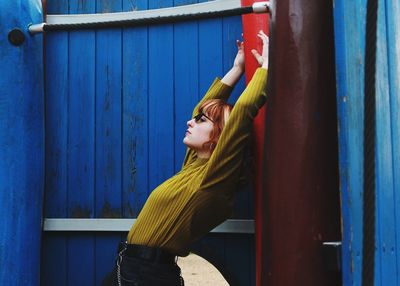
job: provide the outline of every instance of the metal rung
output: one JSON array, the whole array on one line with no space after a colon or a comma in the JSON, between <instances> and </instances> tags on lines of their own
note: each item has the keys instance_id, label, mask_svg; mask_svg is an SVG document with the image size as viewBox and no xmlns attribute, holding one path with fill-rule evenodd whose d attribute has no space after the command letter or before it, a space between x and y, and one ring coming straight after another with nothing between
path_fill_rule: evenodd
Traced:
<instances>
[{"instance_id":1,"label":"metal rung","mask_svg":"<svg viewBox=\"0 0 400 286\"><path fill-rule=\"evenodd\" d=\"M132 225L135 223L136 219L75 219L70 218L66 219L58 218L46 218L44 221L43 230L47 232L67 231L68 232L122 232L129 231ZM246 220L232 219L228 220L211 231L215 233L235 233L254 234L254 220Z\"/></svg>"}]
</instances>

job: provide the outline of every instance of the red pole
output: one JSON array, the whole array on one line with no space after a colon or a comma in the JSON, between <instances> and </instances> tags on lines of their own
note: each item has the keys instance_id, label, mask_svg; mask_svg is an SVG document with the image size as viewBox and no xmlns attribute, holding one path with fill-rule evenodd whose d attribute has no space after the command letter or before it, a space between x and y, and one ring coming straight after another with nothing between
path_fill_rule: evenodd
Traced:
<instances>
[{"instance_id":1,"label":"red pole","mask_svg":"<svg viewBox=\"0 0 400 286\"><path fill-rule=\"evenodd\" d=\"M264 125L266 113L266 107L264 106L259 112L258 116L255 118L254 125L257 158L256 165L256 183L255 206L255 229L256 251L256 285L261 285L262 277L261 271L263 263L262 251L264 238L263 225L264 224L263 219L265 216L265 209L263 209L262 202L261 173L264 154L263 145L264 147L264 141L265 129ZM246 83L249 82L258 66L258 64L251 53L251 49L257 49L261 54L262 48L262 41L256 36L259 30L264 30L267 35L269 34L269 23L267 14L248 14L242 16L243 26L243 34L245 49L245 54L246 64L245 68L246 72ZM257 1L251 0L242 0L242 6L249 6Z\"/></svg>"}]
</instances>

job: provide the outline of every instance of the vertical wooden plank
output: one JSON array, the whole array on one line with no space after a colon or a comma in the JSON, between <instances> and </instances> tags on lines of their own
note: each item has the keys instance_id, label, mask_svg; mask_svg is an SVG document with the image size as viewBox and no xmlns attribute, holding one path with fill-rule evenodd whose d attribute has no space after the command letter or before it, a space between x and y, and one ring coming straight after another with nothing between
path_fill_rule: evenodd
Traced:
<instances>
[{"instance_id":1,"label":"vertical wooden plank","mask_svg":"<svg viewBox=\"0 0 400 286\"><path fill-rule=\"evenodd\" d=\"M354 2L342 1L334 1L334 21L336 62L337 96L339 151L339 165L341 194L342 226L342 273L344 285L361 285L362 240L362 204L363 192L362 188L363 160L363 130L358 127L363 126L363 95L364 63L363 59L365 52L365 28L366 1L360 0Z\"/></svg>"},{"instance_id":2,"label":"vertical wooden plank","mask_svg":"<svg viewBox=\"0 0 400 286\"><path fill-rule=\"evenodd\" d=\"M89 218L94 216L94 199L95 195L94 174L94 156L95 144L94 139L95 95L95 31L74 31L69 34L69 78L68 82L69 88L68 117L68 146L67 151L69 156L68 161L68 217L77 218ZM68 242L68 285L94 285L94 238L92 234L71 233L67 236ZM69 1L70 14L95 13L95 2Z\"/></svg>"},{"instance_id":3,"label":"vertical wooden plank","mask_svg":"<svg viewBox=\"0 0 400 286\"><path fill-rule=\"evenodd\" d=\"M69 38L69 79L67 84L69 85L68 120L68 153L69 157L68 162L68 209L70 217L83 218L88 218L93 217L94 211L93 207L94 189L94 145L95 89L95 35L94 31L71 31ZM70 13L74 14L95 13L95 3L91 2L71 1L70 6Z\"/></svg>"},{"instance_id":4,"label":"vertical wooden plank","mask_svg":"<svg viewBox=\"0 0 400 286\"><path fill-rule=\"evenodd\" d=\"M396 257L396 272L395 276L397 280L395 284L393 280L392 285L400 286L400 281L399 277L400 273L400 212L396 206L400 206L400 35L400 5L399 1L393 0L386 0L385 3L386 12L387 42L388 66L389 94L390 98L391 128L393 174L394 204L394 208L395 224L391 226L396 240L394 252ZM389 251L393 251L391 248Z\"/></svg>"},{"instance_id":5,"label":"vertical wooden plank","mask_svg":"<svg viewBox=\"0 0 400 286\"><path fill-rule=\"evenodd\" d=\"M0 43L1 59L0 82L0 225L0 285L39 285L40 265L41 219L42 209L45 165L44 158L44 109L43 58L43 43L42 34L32 38L26 29L31 22L39 22L42 18L42 11L41 2L37 0L23 1L0 1L0 26L2 38ZM23 41L15 45L10 42L10 32L17 28L23 35Z\"/></svg>"},{"instance_id":6,"label":"vertical wooden plank","mask_svg":"<svg viewBox=\"0 0 400 286\"><path fill-rule=\"evenodd\" d=\"M59 218L66 217L67 210L65 202L67 201L67 152L65 152L67 147L68 105L68 43L69 41L68 32L59 32L55 33L48 33L45 37L45 48L46 52L45 56L46 98L46 116L45 127L46 149L45 157L46 159L45 192L46 196L44 215L48 217ZM68 13L68 0L63 1L51 2L47 5L47 13Z\"/></svg>"},{"instance_id":7,"label":"vertical wooden plank","mask_svg":"<svg viewBox=\"0 0 400 286\"><path fill-rule=\"evenodd\" d=\"M63 286L68 285L67 265L68 249L67 244L67 240L65 234L49 233L44 233L42 241L42 252L41 275L41 280L40 285L45 286L61 285Z\"/></svg>"},{"instance_id":8,"label":"vertical wooden plank","mask_svg":"<svg viewBox=\"0 0 400 286\"><path fill-rule=\"evenodd\" d=\"M396 207L395 200L393 172L393 156L390 96L390 84L388 72L388 42L386 9L384 5L378 5L377 57L376 82L376 126L377 135L376 140L377 144L376 155L376 169L377 217L376 230L377 245L376 274L375 285L398 285L395 248L396 244L395 229L394 227L396 223L395 212Z\"/></svg>"},{"instance_id":9,"label":"vertical wooden plank","mask_svg":"<svg viewBox=\"0 0 400 286\"><path fill-rule=\"evenodd\" d=\"M96 235L95 252L95 258L94 263L96 266L95 283L92 285L102 285L102 283L110 272L112 271L115 265L117 255L118 243L123 240L126 240L126 235L124 232L121 236L121 233L100 233Z\"/></svg>"},{"instance_id":10,"label":"vertical wooden plank","mask_svg":"<svg viewBox=\"0 0 400 286\"><path fill-rule=\"evenodd\" d=\"M105 218L120 217L121 213L121 130L122 126L121 121L121 107L122 71L121 60L122 42L120 29L104 29L97 31L96 48L96 138L96 216ZM122 2L118 0L112 1L98 1L96 13L115 12L122 10Z\"/></svg>"},{"instance_id":11,"label":"vertical wooden plank","mask_svg":"<svg viewBox=\"0 0 400 286\"><path fill-rule=\"evenodd\" d=\"M199 82L200 86L199 91L200 99L206 92L216 76L223 78L223 74L222 31L222 18L217 19L213 19L203 20L199 22ZM203 0L201 2L207 2Z\"/></svg>"},{"instance_id":12,"label":"vertical wooden plank","mask_svg":"<svg viewBox=\"0 0 400 286\"><path fill-rule=\"evenodd\" d=\"M59 32L55 33L48 33L45 37L45 90L46 94L45 149L45 190L44 213L44 217L62 218L67 217L67 163L68 157L67 152L68 108L68 45L69 39L68 32ZM67 285L67 242L65 236L55 235L44 233L42 253L41 285L46 286L58 285L63 286ZM48 14L64 14L68 13L68 0L60 1L49 1L46 6Z\"/></svg>"},{"instance_id":13,"label":"vertical wooden plank","mask_svg":"<svg viewBox=\"0 0 400 286\"><path fill-rule=\"evenodd\" d=\"M149 189L148 146L148 27L138 27L123 30L123 62L123 107L122 153L123 175L122 181L123 187L123 193L122 197L123 205L123 217L136 217L146 201ZM132 1L124 0L123 5L124 10L147 10L147 0L136 1L133 5Z\"/></svg>"},{"instance_id":14,"label":"vertical wooden plank","mask_svg":"<svg viewBox=\"0 0 400 286\"><path fill-rule=\"evenodd\" d=\"M149 123L149 168L151 176L149 179L150 190L152 190L165 180L169 178L174 173L174 139L172 135L174 131L173 80L173 24L167 24L160 26L153 26L149 27ZM155 0L149 1L149 9L169 7L174 3L170 0L162 2Z\"/></svg>"},{"instance_id":15,"label":"vertical wooden plank","mask_svg":"<svg viewBox=\"0 0 400 286\"><path fill-rule=\"evenodd\" d=\"M96 217L107 218L114 218L121 217L122 213L122 139L123 111L122 82L122 29L102 29L97 31L96 44L96 164L96 197L95 201L96 213ZM117 246L117 237L100 234L96 238L95 261L100 263L96 263L95 276L95 281L101 281L107 273L111 270L109 267L112 263L115 257L115 250ZM99 0L96 7L96 13L118 12L122 11L122 0L105 1Z\"/></svg>"},{"instance_id":16,"label":"vertical wooden plank","mask_svg":"<svg viewBox=\"0 0 400 286\"><path fill-rule=\"evenodd\" d=\"M67 260L68 266L68 273L67 284L68 286L85 285L95 285L95 278L94 276L95 272L94 245L94 235L90 233L86 233L78 234L72 232L67 234L68 246Z\"/></svg>"},{"instance_id":17,"label":"vertical wooden plank","mask_svg":"<svg viewBox=\"0 0 400 286\"><path fill-rule=\"evenodd\" d=\"M183 159L185 154L186 147L183 143L184 134L187 127L187 122L191 117L193 108L198 103L199 85L199 59L198 26L198 22L186 22L174 24L174 100L175 110L174 114L175 128L175 172L179 171L182 166ZM196 1L190 0L175 1L175 5L186 5L196 3Z\"/></svg>"}]
</instances>

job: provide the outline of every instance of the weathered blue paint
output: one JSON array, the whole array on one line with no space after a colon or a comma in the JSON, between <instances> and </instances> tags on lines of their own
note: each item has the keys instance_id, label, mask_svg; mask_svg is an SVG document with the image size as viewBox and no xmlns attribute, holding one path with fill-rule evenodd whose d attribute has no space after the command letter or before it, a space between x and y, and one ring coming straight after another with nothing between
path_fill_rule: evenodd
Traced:
<instances>
[{"instance_id":1,"label":"weathered blue paint","mask_svg":"<svg viewBox=\"0 0 400 286\"><path fill-rule=\"evenodd\" d=\"M174 25L174 54L173 58L174 62L174 89L175 95L174 100L175 110L174 115L175 119L174 132L175 165L174 168L175 172L179 171L182 166L185 153L185 147L183 143L184 131L187 127L187 122L191 117L193 108L197 103L197 97L193 95L199 94L199 74L198 65L199 51L198 22L187 22ZM180 1L179 4L189 4L191 1Z\"/></svg>"},{"instance_id":2,"label":"weathered blue paint","mask_svg":"<svg viewBox=\"0 0 400 286\"><path fill-rule=\"evenodd\" d=\"M149 169L148 156L149 149L148 138L149 131L148 125L148 37L147 26L134 29L123 29L123 42L128 44L124 44L122 53L123 71L123 128L122 132L123 142L122 161L123 159L123 195L122 199L123 203L123 217L137 217L147 198L149 187L149 180L148 173ZM147 0L136 1L136 6L132 8L130 0L124 0L124 10L135 9L144 10L148 10Z\"/></svg>"},{"instance_id":3,"label":"weathered blue paint","mask_svg":"<svg viewBox=\"0 0 400 286\"><path fill-rule=\"evenodd\" d=\"M51 33L45 35L45 79L46 107L45 116L46 120L45 125L45 136L46 139L45 148L46 157L44 217L48 217L59 218L68 217L68 161L70 157L68 153L68 139L69 97L69 70L68 66L69 62L69 33L65 32ZM64 286L68 285L68 238L66 234L62 236L46 233L44 233L43 238L41 278L41 285L57 285ZM61 1L47 1L46 11L50 14L68 13L68 0Z\"/></svg>"},{"instance_id":4,"label":"weathered blue paint","mask_svg":"<svg viewBox=\"0 0 400 286\"><path fill-rule=\"evenodd\" d=\"M362 204L363 192L362 188L363 160L363 107L365 36L365 26L366 0L350 1L334 1L334 18L337 86L337 101L339 144L339 163L342 212L342 252L343 285L361 285L362 233Z\"/></svg>"},{"instance_id":5,"label":"weathered blue paint","mask_svg":"<svg viewBox=\"0 0 400 286\"><path fill-rule=\"evenodd\" d=\"M102 65L100 60L95 63L95 57L101 58L101 53L106 47L97 53L95 49L95 31L78 31L69 33L68 46L68 83L68 91L67 162L67 211L68 217L93 217L97 211L96 204L102 197L102 184L97 181L108 177L101 171L92 167L94 162L98 160L96 151L101 153L100 158L107 160L108 156L102 154L102 144L94 144L106 142L106 140L97 140L97 136L102 136L102 131L108 126L102 122L95 126L97 114L104 115L108 113L102 108L98 108L95 104L101 104L103 91L97 86L109 82L103 74L95 69ZM95 279L95 236L91 234L69 234L67 242L67 285L94 285ZM70 1L69 10L70 14L83 13L95 13L95 3L91 1ZM103 77L103 81L97 81L97 76ZM95 185L98 185L99 192L95 192ZM101 159L97 166L103 166ZM96 127L101 125L101 131ZM95 173L100 175L95 177Z\"/></svg>"},{"instance_id":6,"label":"weathered blue paint","mask_svg":"<svg viewBox=\"0 0 400 286\"><path fill-rule=\"evenodd\" d=\"M393 230L391 226L394 225L394 214L393 187L392 183L393 179L392 165L391 128L389 98L387 76L388 67L387 62L387 50L385 16L385 9L379 4L378 9L377 54L376 83L376 133L377 131L376 142L377 146L376 151L376 246L376 258L375 285L396 285L397 283L392 284L396 278L395 272L396 266L394 252L389 249L394 249L393 240L390 234Z\"/></svg>"},{"instance_id":7,"label":"weathered blue paint","mask_svg":"<svg viewBox=\"0 0 400 286\"><path fill-rule=\"evenodd\" d=\"M361 285L362 218L362 167L363 157L362 153L364 68L366 1L335 1L335 33L338 95L337 93L340 147L340 160L343 230L343 271L344 285ZM375 285L400 285L399 275L400 271L399 218L400 188L399 183L400 171L399 160L400 156L399 143L399 110L400 104L399 73L400 69L399 52L400 20L399 16L400 8L398 1L382 0L378 5L377 56L376 85L376 218Z\"/></svg>"},{"instance_id":8,"label":"weathered blue paint","mask_svg":"<svg viewBox=\"0 0 400 286\"><path fill-rule=\"evenodd\" d=\"M96 89L95 103L96 101L95 115L95 148L96 152L95 161L95 179L96 183L95 194L95 217L122 217L122 187L123 183L122 178L122 170L123 114L122 110L124 105L123 98L122 50L123 40L121 29L112 29L104 31L96 32L96 57L95 66L96 76L95 83ZM100 281L104 280L104 275L112 269L114 257L116 252L117 240L114 236L109 236L105 235L96 237L95 250L95 257L104 257L109 258L98 265L92 265L92 269L95 273L95 278L96 284L86 284L89 285L101 285ZM113 1L96 1L96 13L117 12L122 11L123 5L122 0L115 0Z\"/></svg>"},{"instance_id":9,"label":"weathered blue paint","mask_svg":"<svg viewBox=\"0 0 400 286\"><path fill-rule=\"evenodd\" d=\"M21 1L0 1L0 26L2 38L0 42L0 56L2 67L0 73L0 215L0 285L8 286L15 285L39 285L40 267L40 248L44 174L44 108L42 42L42 36L31 37L27 30L29 23L42 21L42 9L40 0ZM19 46L13 46L7 39L9 31L16 28L20 29L25 37L25 41Z\"/></svg>"},{"instance_id":10,"label":"weathered blue paint","mask_svg":"<svg viewBox=\"0 0 400 286\"><path fill-rule=\"evenodd\" d=\"M400 285L399 271L400 247L397 236L396 223L400 218L398 213L400 188L397 182L400 172L398 164L399 152L398 139L395 135L399 135L399 116L398 111L400 106L398 98L400 94L398 81L400 68L398 59L400 50L399 39L400 34L398 26L400 22L399 12L400 8L399 1L387 0L379 2L378 13L377 54L376 102L377 116L377 150L376 154L377 202L376 256L375 285Z\"/></svg>"},{"instance_id":11,"label":"weathered blue paint","mask_svg":"<svg viewBox=\"0 0 400 286\"><path fill-rule=\"evenodd\" d=\"M387 0L384 7L386 15L386 26L388 69L387 80L389 84L388 89L390 97L390 111L391 127L392 165L393 186L394 192L392 204L393 208L392 212L394 216L394 224L390 225L389 227L393 233L394 241L392 242L395 246L396 266L396 285L400 285L400 211L398 207L400 204L400 82L399 78L400 72L400 5L399 1L393 0L391 1ZM387 250L393 252L392 247ZM381 20L380 25L385 24Z\"/></svg>"},{"instance_id":12,"label":"weathered blue paint","mask_svg":"<svg viewBox=\"0 0 400 286\"><path fill-rule=\"evenodd\" d=\"M173 67L173 24L166 25L149 27L149 46L148 63L149 73L148 92L149 136L149 185L150 187L149 192L159 185L159 184L174 174L174 138L170 135L174 133L174 113L175 113L173 96L174 92ZM170 0L166 1L149 1L149 9L153 9L173 6L173 1Z\"/></svg>"}]
</instances>

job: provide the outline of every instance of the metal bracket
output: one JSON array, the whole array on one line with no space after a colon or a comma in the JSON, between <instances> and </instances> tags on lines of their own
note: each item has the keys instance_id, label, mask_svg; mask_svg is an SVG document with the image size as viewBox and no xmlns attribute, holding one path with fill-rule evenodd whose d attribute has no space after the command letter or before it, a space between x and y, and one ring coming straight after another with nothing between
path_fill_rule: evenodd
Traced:
<instances>
[{"instance_id":1,"label":"metal bracket","mask_svg":"<svg viewBox=\"0 0 400 286\"><path fill-rule=\"evenodd\" d=\"M340 272L342 267L341 266L342 257L341 252L342 242L340 241L336 241L332 242L323 242L323 250L325 262L326 267L328 271L335 271Z\"/></svg>"}]
</instances>

